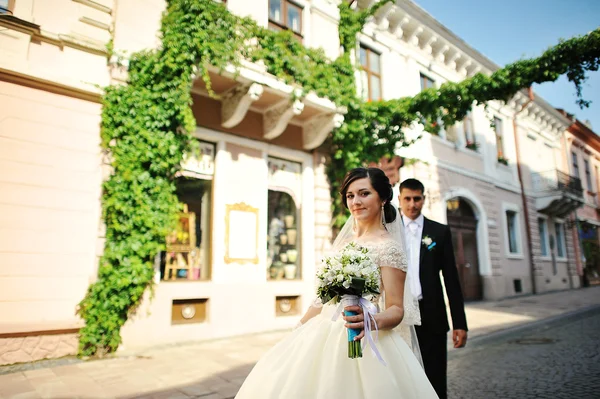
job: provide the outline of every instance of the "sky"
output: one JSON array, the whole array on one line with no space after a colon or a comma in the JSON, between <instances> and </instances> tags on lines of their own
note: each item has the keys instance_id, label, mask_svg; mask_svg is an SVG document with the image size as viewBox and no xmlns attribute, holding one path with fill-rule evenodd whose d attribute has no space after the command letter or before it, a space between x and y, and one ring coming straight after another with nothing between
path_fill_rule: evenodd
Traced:
<instances>
[{"instance_id":1,"label":"sky","mask_svg":"<svg viewBox=\"0 0 600 399\"><path fill-rule=\"evenodd\" d=\"M525 58L536 57L563 39L585 34L600 27L600 0L504 0L500 1L488 0L412 0L475 49L500 66ZM534 92L555 107L564 109L582 121L589 120L595 133L600 134L600 71L587 73L588 78L583 87L583 98L592 102L588 108L582 110L577 106L575 87L563 76L558 81L534 86Z\"/></svg>"}]
</instances>

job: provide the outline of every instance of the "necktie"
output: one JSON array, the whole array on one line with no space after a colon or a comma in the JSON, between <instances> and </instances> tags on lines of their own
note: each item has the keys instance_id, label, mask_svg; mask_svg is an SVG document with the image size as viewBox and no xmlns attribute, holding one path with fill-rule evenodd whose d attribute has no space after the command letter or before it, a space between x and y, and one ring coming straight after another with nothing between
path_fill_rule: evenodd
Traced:
<instances>
[{"instance_id":1,"label":"necktie","mask_svg":"<svg viewBox=\"0 0 600 399\"><path fill-rule=\"evenodd\" d=\"M407 240L408 242L409 263L408 284L413 297L418 300L422 298L422 292L419 275L419 237L417 237L419 226L416 222L412 221L407 225L410 236Z\"/></svg>"},{"instance_id":2,"label":"necktie","mask_svg":"<svg viewBox=\"0 0 600 399\"><path fill-rule=\"evenodd\" d=\"M409 232L414 236L416 236L418 228L418 224L416 222L412 222L408 224Z\"/></svg>"}]
</instances>

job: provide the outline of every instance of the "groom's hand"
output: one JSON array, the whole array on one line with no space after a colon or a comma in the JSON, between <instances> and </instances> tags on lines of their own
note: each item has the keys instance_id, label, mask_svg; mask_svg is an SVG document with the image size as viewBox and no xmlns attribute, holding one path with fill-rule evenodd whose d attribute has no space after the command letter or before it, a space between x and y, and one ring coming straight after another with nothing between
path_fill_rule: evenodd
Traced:
<instances>
[{"instance_id":1,"label":"groom's hand","mask_svg":"<svg viewBox=\"0 0 600 399\"><path fill-rule=\"evenodd\" d=\"M460 329L457 329L453 330L453 335L452 339L453 339L454 348L461 348L465 346L467 341L467 331L465 330Z\"/></svg>"}]
</instances>

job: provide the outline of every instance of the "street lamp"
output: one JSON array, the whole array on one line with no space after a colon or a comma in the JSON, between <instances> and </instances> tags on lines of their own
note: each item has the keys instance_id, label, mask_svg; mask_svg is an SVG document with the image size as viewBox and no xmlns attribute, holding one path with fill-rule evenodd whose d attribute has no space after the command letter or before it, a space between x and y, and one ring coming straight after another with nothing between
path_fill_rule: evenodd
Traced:
<instances>
[{"instance_id":1,"label":"street lamp","mask_svg":"<svg viewBox=\"0 0 600 399\"><path fill-rule=\"evenodd\" d=\"M447 210L451 212L455 212L459 207L460 203L460 201L459 197L455 197L450 199L447 201Z\"/></svg>"}]
</instances>

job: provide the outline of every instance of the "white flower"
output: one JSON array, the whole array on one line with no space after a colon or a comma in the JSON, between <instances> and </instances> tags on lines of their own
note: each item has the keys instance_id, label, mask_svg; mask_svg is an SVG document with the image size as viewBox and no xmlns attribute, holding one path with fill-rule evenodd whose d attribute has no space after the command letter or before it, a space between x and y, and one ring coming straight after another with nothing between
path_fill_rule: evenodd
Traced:
<instances>
[{"instance_id":1,"label":"white flower","mask_svg":"<svg viewBox=\"0 0 600 399\"><path fill-rule=\"evenodd\" d=\"M325 257L317 274L318 281L317 286L317 295L322 299L333 299L338 301L340 296L346 293L344 290L349 289L352 283L352 278L361 278L365 280L365 287L361 295L369 295L378 294L380 287L380 271L378 266L374 263L369 255L369 250L354 243L350 243L337 253L331 256Z\"/></svg>"},{"instance_id":2,"label":"white flower","mask_svg":"<svg viewBox=\"0 0 600 399\"><path fill-rule=\"evenodd\" d=\"M422 243L427 246L431 245L433 241L429 236L425 236L422 240Z\"/></svg>"}]
</instances>

